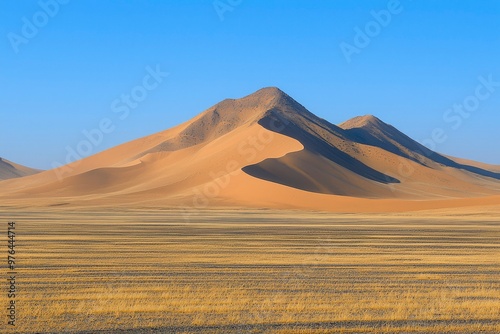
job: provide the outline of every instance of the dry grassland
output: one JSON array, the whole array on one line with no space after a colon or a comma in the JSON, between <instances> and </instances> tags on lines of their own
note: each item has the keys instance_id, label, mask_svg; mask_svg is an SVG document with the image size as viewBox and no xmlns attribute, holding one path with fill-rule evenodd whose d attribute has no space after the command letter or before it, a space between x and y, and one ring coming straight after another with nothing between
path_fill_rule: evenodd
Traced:
<instances>
[{"instance_id":1,"label":"dry grassland","mask_svg":"<svg viewBox=\"0 0 500 334\"><path fill-rule=\"evenodd\" d=\"M1 221L16 220L18 269L18 322L16 333L208 333L500 333L500 223L497 215L425 216L408 215L372 216L266 211L208 211L187 213L173 210L75 211L64 209L30 211L2 208L0 214ZM12 332L2 320L0 332ZM3 292L0 299L2 306L8 302Z\"/></svg>"}]
</instances>

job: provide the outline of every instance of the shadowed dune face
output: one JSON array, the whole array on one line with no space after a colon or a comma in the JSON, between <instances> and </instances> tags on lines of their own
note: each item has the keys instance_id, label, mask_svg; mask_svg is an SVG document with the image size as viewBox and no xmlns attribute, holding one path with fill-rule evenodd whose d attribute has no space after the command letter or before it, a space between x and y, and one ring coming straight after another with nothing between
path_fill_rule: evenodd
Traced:
<instances>
[{"instance_id":1,"label":"shadowed dune face","mask_svg":"<svg viewBox=\"0 0 500 334\"><path fill-rule=\"evenodd\" d=\"M31 168L14 163L0 157L0 181L14 178L18 178L36 174L42 171L35 169Z\"/></svg>"},{"instance_id":2,"label":"shadowed dune face","mask_svg":"<svg viewBox=\"0 0 500 334\"><path fill-rule=\"evenodd\" d=\"M368 185L369 181L374 181L380 183L398 183L399 181L368 166L338 148L335 144L328 141L328 137L319 135L317 129L322 125L310 120L303 120L302 124L309 122L309 126L306 128L296 124L291 120L287 119L286 113L274 109L258 123L272 131L271 124L278 119L284 124L281 133L300 141L304 146L304 150L287 154L286 156L276 159L267 159L255 165L247 166L242 170L250 175L273 182L308 191L321 193L354 196L371 196L375 195L371 190L375 185ZM330 135L337 135L330 131Z\"/></svg>"},{"instance_id":3,"label":"shadowed dune face","mask_svg":"<svg viewBox=\"0 0 500 334\"><path fill-rule=\"evenodd\" d=\"M12 203L30 202L45 205L64 202L85 206L112 205L196 206L200 201L209 206L236 206L332 210L332 203L341 204L350 211L385 210L390 211L401 208L440 208L429 201L439 200L441 206L460 206L464 201L446 202L452 199L489 196L487 203L494 203L500 193L500 167L446 157L426 148L391 126L372 116L357 117L338 126L316 116L299 103L279 89L270 87L240 99L228 99L210 108L191 120L175 127L116 147L55 170L17 179L1 181L2 201Z\"/></svg>"}]
</instances>

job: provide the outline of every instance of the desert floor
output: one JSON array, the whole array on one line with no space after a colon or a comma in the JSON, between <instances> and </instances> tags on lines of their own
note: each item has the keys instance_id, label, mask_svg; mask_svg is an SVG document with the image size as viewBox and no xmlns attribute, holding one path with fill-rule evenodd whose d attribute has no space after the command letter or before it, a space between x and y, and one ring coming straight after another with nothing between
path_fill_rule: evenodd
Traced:
<instances>
[{"instance_id":1,"label":"desert floor","mask_svg":"<svg viewBox=\"0 0 500 334\"><path fill-rule=\"evenodd\" d=\"M62 208L34 209L2 207L0 211L0 220L5 222L3 235L7 235L7 221L16 220L18 284L16 333L173 333L500 333L500 226L498 213L431 212L406 214L348 215L283 211L227 211L223 210L197 211L146 209L127 210L105 209L94 210ZM13 332L2 319L1 332ZM7 302L6 293L1 293L0 301L3 309ZM7 239L2 237L2 253L7 251Z\"/></svg>"}]
</instances>

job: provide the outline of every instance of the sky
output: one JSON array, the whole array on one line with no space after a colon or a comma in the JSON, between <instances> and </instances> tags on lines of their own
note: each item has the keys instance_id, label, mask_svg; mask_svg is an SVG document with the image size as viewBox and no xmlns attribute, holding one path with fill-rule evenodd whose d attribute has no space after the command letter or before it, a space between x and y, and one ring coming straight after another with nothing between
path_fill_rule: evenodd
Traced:
<instances>
[{"instance_id":1,"label":"sky","mask_svg":"<svg viewBox=\"0 0 500 334\"><path fill-rule=\"evenodd\" d=\"M191 1L115 0L42 0L38 1L0 0L0 157L28 166L45 169L64 163L71 149L84 157L128 141L164 130L186 121L223 99L243 97L263 87L277 86L317 115L337 124L358 115L373 114L416 140L441 153L500 165L500 1L402 0L379 1L263 0L195 0Z\"/></svg>"}]
</instances>

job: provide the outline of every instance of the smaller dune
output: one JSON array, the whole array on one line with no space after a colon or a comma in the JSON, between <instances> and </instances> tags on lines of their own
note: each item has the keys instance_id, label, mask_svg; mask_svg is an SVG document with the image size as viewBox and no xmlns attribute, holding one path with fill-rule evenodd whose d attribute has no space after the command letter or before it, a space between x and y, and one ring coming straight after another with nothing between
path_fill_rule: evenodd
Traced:
<instances>
[{"instance_id":1,"label":"smaller dune","mask_svg":"<svg viewBox=\"0 0 500 334\"><path fill-rule=\"evenodd\" d=\"M40 170L31 168L18 164L12 162L2 158L0 158L0 180L3 180L22 177L36 174L42 171Z\"/></svg>"}]
</instances>

